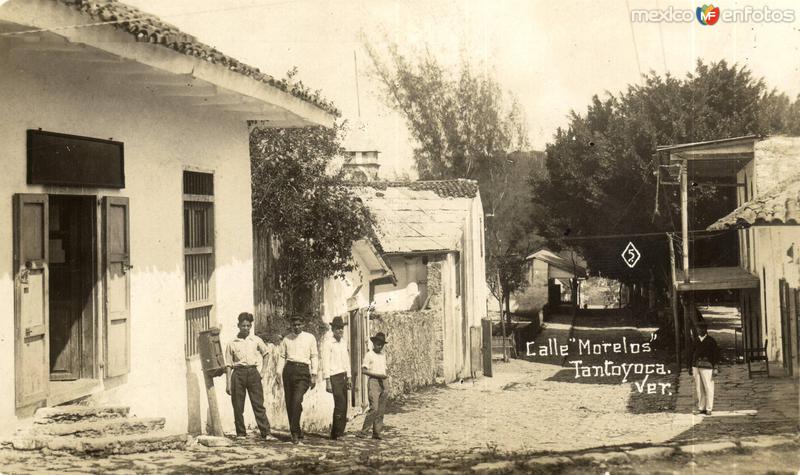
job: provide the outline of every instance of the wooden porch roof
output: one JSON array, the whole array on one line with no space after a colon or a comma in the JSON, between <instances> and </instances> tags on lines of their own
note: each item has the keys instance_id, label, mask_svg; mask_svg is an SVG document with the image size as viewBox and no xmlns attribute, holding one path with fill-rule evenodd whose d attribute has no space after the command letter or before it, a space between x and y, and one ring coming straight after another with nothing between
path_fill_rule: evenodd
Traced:
<instances>
[{"instance_id":1,"label":"wooden porch roof","mask_svg":"<svg viewBox=\"0 0 800 475\"><path fill-rule=\"evenodd\" d=\"M689 178L734 177L738 171L754 158L754 143L761 138L753 135L739 137L699 142L657 147L657 152L668 154L670 163L687 162Z\"/></svg>"},{"instance_id":2,"label":"wooden porch roof","mask_svg":"<svg viewBox=\"0 0 800 475\"><path fill-rule=\"evenodd\" d=\"M710 267L708 268L693 268L689 270L690 282L684 282L684 274L682 269L676 269L676 280L674 284L676 291L722 290L731 289L759 288L759 278L739 267Z\"/></svg>"}]
</instances>

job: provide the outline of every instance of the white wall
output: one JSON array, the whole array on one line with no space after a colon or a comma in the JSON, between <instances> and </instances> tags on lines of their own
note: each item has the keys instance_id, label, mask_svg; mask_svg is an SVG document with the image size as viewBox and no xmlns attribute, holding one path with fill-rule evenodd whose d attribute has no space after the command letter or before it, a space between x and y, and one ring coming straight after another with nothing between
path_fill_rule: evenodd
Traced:
<instances>
[{"instance_id":1,"label":"white wall","mask_svg":"<svg viewBox=\"0 0 800 475\"><path fill-rule=\"evenodd\" d=\"M770 361L783 362L779 285L780 279L784 278L792 288L800 287L800 257L794 249L795 258L787 256L787 251L793 246L800 246L800 226L789 226L764 226L755 228L756 241L755 254L757 275L762 279L759 299L761 307L760 317L763 335L768 341L768 353Z\"/></svg>"},{"instance_id":2,"label":"white wall","mask_svg":"<svg viewBox=\"0 0 800 475\"><path fill-rule=\"evenodd\" d=\"M402 311L419 309L424 304L428 294L425 282L427 281L427 269L422 256L385 256L384 258L387 264L393 271L397 282L396 285L391 283L376 285L374 297L376 311Z\"/></svg>"},{"instance_id":3,"label":"white wall","mask_svg":"<svg viewBox=\"0 0 800 475\"><path fill-rule=\"evenodd\" d=\"M336 316L340 316L344 317L348 310L348 298L354 297L354 304L356 308L363 308L369 306L369 272L368 267L358 255L353 256L355 269L345 274L344 278L329 278L324 280L323 295L323 321L329 322Z\"/></svg>"},{"instance_id":4,"label":"white wall","mask_svg":"<svg viewBox=\"0 0 800 475\"><path fill-rule=\"evenodd\" d=\"M470 211L465 228L465 239L462 257L462 261L465 268L465 286L468 298L465 303L469 326L480 326L482 319L486 318L486 304L487 294L485 262L486 258L484 236L484 217L481 198L479 194L471 201Z\"/></svg>"},{"instance_id":5,"label":"white wall","mask_svg":"<svg viewBox=\"0 0 800 475\"><path fill-rule=\"evenodd\" d=\"M0 277L0 313L7 316L0 323L0 422L5 428L14 417L14 348L12 254L12 194L17 193L59 193L130 197L131 281L131 371L120 387L101 396L105 401L130 405L137 415L166 416L169 428L186 430L187 420L186 362L184 356L184 307L182 185L182 170L190 167L215 173L216 284L216 315L223 329L223 341L231 338L238 312L253 310L252 256L248 135L244 122L171 102L144 89L134 90L122 74L113 84L83 64L78 68L62 61L51 64L31 64L0 53L0 88L4 111L0 116L0 162L4 171L0 175ZM29 128L122 141L125 145L125 190L64 188L26 185L26 132Z\"/></svg>"}]
</instances>

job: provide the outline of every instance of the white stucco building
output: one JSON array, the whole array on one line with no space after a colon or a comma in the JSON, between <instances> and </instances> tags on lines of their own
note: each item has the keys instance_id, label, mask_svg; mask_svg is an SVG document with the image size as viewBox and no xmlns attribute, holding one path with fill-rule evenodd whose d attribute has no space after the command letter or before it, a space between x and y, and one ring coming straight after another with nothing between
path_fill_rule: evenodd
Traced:
<instances>
[{"instance_id":1,"label":"white stucco building","mask_svg":"<svg viewBox=\"0 0 800 475\"><path fill-rule=\"evenodd\" d=\"M262 120L279 127L331 125L335 116L327 103L281 83L221 53L152 16L118 2L96 4L50 0L11 0L0 5L0 91L4 112L0 117L0 224L0 312L8 316L0 324L0 417L0 424L6 431L39 408L90 396L99 402L129 405L138 416L166 416L168 429L199 428L206 413L196 343L197 330L221 325L223 342L232 336L238 312L253 310L251 195L247 120ZM223 414L230 413L223 385L218 385Z\"/></svg>"}]
</instances>

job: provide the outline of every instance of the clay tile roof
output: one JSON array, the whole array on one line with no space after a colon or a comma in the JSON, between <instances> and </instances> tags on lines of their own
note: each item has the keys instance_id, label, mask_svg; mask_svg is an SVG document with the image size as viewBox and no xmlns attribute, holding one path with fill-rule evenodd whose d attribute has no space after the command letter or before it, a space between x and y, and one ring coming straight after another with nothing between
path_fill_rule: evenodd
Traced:
<instances>
[{"instance_id":1,"label":"clay tile roof","mask_svg":"<svg viewBox=\"0 0 800 475\"><path fill-rule=\"evenodd\" d=\"M367 187L381 190L385 190L389 188L407 188L413 191L432 191L442 198L474 198L478 195L479 189L477 181L466 179L450 179L448 180L401 181L385 181L353 182L349 184L352 186Z\"/></svg>"},{"instance_id":2,"label":"clay tile roof","mask_svg":"<svg viewBox=\"0 0 800 475\"><path fill-rule=\"evenodd\" d=\"M783 182L767 193L745 203L726 216L709 226L708 230L718 230L761 225L773 225L800 224L800 174Z\"/></svg>"},{"instance_id":3,"label":"clay tile roof","mask_svg":"<svg viewBox=\"0 0 800 475\"><path fill-rule=\"evenodd\" d=\"M115 0L55 0L78 10L99 22L106 22L132 35L139 41L157 44L188 56L192 56L211 63L220 65L257 81L268 84L314 105L325 111L338 116L339 110L330 102L321 97L319 91L311 91L301 82L291 83L285 79L278 80L254 67L243 63L199 41L194 37L165 22L154 15L142 11L137 8Z\"/></svg>"}]
</instances>

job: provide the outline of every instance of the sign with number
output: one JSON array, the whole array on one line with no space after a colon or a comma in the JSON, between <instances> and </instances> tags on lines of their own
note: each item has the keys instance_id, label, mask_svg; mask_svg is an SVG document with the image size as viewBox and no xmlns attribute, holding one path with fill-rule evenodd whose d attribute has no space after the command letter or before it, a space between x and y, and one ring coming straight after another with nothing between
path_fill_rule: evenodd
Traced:
<instances>
[{"instance_id":1,"label":"sign with number","mask_svg":"<svg viewBox=\"0 0 800 475\"><path fill-rule=\"evenodd\" d=\"M625 248L621 255L624 261L628 266L629 268L633 268L638 262L641 256L640 252L637 249L631 241Z\"/></svg>"}]
</instances>

